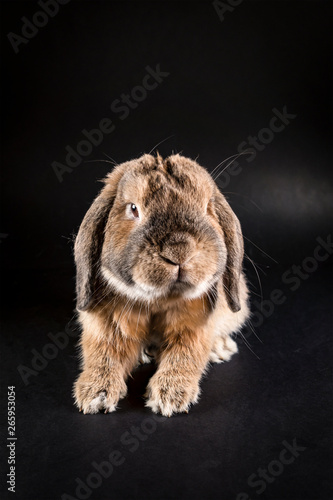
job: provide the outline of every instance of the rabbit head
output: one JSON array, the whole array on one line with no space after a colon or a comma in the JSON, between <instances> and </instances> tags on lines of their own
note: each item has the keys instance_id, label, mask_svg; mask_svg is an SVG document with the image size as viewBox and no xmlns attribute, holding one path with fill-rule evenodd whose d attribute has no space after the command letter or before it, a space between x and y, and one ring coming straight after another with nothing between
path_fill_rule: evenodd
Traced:
<instances>
[{"instance_id":1,"label":"rabbit head","mask_svg":"<svg viewBox=\"0 0 333 500\"><path fill-rule=\"evenodd\" d=\"M228 203L207 171L196 162L179 155L172 155L164 160L159 156L144 155L140 158L118 165L104 180L105 186L88 211L80 227L75 244L75 257L77 269L77 310L89 310L102 292L116 293L141 302L182 298L190 300L208 294L220 279L223 283L229 308L234 312L240 310L239 286L243 257L243 239L239 222Z\"/></svg>"}]
</instances>

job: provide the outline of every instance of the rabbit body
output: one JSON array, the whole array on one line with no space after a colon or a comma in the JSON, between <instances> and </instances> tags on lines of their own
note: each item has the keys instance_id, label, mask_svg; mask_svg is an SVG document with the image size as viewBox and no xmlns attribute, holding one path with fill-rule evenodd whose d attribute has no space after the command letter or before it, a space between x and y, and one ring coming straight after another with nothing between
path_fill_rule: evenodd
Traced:
<instances>
[{"instance_id":1,"label":"rabbit body","mask_svg":"<svg viewBox=\"0 0 333 500\"><path fill-rule=\"evenodd\" d=\"M105 186L84 217L75 242L75 258L77 270L77 308L82 329L81 343L82 371L74 386L75 403L85 413L110 412L115 410L118 402L127 392L126 379L137 365L154 359L158 368L148 384L146 405L156 412L168 416L181 412L187 412L190 406L198 401L200 380L210 362L228 361L237 350L237 346L231 335L240 330L249 316L248 291L242 268L243 254L243 239L239 221L207 171L194 161L179 155L170 156L164 160L159 156L144 155L140 158L118 165L105 180Z\"/></svg>"}]
</instances>

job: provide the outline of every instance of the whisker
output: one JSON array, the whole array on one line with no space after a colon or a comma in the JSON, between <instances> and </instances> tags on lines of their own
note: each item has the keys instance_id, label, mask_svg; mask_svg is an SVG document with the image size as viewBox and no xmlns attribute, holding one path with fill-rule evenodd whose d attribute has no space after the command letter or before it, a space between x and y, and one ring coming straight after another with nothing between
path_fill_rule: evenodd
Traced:
<instances>
[{"instance_id":1,"label":"whisker","mask_svg":"<svg viewBox=\"0 0 333 500\"><path fill-rule=\"evenodd\" d=\"M214 309L212 301L209 295L210 294L206 294L207 297L210 303L212 309Z\"/></svg>"},{"instance_id":2,"label":"whisker","mask_svg":"<svg viewBox=\"0 0 333 500\"><path fill-rule=\"evenodd\" d=\"M251 330L257 339L263 344L263 342L260 338L255 331L255 330L252 323L250 319L248 319L248 325Z\"/></svg>"},{"instance_id":3,"label":"whisker","mask_svg":"<svg viewBox=\"0 0 333 500\"><path fill-rule=\"evenodd\" d=\"M251 294L255 295L260 298L261 298L260 294L256 293L251 287ZM248 280L247 280L248 282L250 281ZM250 283L251 285L253 284L251 283Z\"/></svg>"},{"instance_id":4,"label":"whisker","mask_svg":"<svg viewBox=\"0 0 333 500\"><path fill-rule=\"evenodd\" d=\"M173 134L168 137L159 142L150 150L148 154L150 155L154 150L157 147L161 144L168 140L169 139L175 136L175 134Z\"/></svg>"},{"instance_id":5,"label":"whisker","mask_svg":"<svg viewBox=\"0 0 333 500\"><path fill-rule=\"evenodd\" d=\"M213 170L210 174L212 177L213 175L219 167L232 158L239 156L239 154L236 154L232 155L220 162Z\"/></svg>"},{"instance_id":6,"label":"whisker","mask_svg":"<svg viewBox=\"0 0 333 500\"><path fill-rule=\"evenodd\" d=\"M102 153L110 160L114 163L114 166L117 166L118 164L115 160L104 152Z\"/></svg>"},{"instance_id":7,"label":"whisker","mask_svg":"<svg viewBox=\"0 0 333 500\"><path fill-rule=\"evenodd\" d=\"M259 265L259 264L253 261L253 262L260 271L266 276L267 276L267 274ZM244 254L245 258L250 259L248 255L244 252Z\"/></svg>"},{"instance_id":8,"label":"whisker","mask_svg":"<svg viewBox=\"0 0 333 500\"><path fill-rule=\"evenodd\" d=\"M126 303L122 310L118 320L118 325L119 325L125 313L127 306L127 305L131 304L131 300L133 299L129 298Z\"/></svg>"},{"instance_id":9,"label":"whisker","mask_svg":"<svg viewBox=\"0 0 333 500\"><path fill-rule=\"evenodd\" d=\"M97 159L95 160L85 160L84 163L100 162L104 162L110 164L114 166L118 165L112 162L112 161L101 159L97 160Z\"/></svg>"},{"instance_id":10,"label":"whisker","mask_svg":"<svg viewBox=\"0 0 333 500\"><path fill-rule=\"evenodd\" d=\"M251 150L246 150L246 151L236 154L232 155L228 158L224 160L216 167L215 168L211 174L211 177L212 175L214 182L233 162L237 160L240 156L248 154L253 154L253 151ZM215 177L213 177L213 174L217 171L218 167L222 166L225 163L230 160L231 159L232 159L221 171L217 173Z\"/></svg>"},{"instance_id":11,"label":"whisker","mask_svg":"<svg viewBox=\"0 0 333 500\"><path fill-rule=\"evenodd\" d=\"M136 327L135 336L136 336L138 328L140 317L143 304L141 303L139 311L137 323Z\"/></svg>"},{"instance_id":12,"label":"whisker","mask_svg":"<svg viewBox=\"0 0 333 500\"><path fill-rule=\"evenodd\" d=\"M259 274L254 263L251 258L246 255L246 256L251 263L254 269L257 276L258 281L260 290L261 298L261 306L262 308L263 295L261 282Z\"/></svg>"},{"instance_id":13,"label":"whisker","mask_svg":"<svg viewBox=\"0 0 333 500\"><path fill-rule=\"evenodd\" d=\"M136 302L137 301L133 300L131 305L128 311L127 316L127 324L129 323L129 319L131 314L132 314L133 309L136 303Z\"/></svg>"},{"instance_id":14,"label":"whisker","mask_svg":"<svg viewBox=\"0 0 333 500\"><path fill-rule=\"evenodd\" d=\"M235 192L224 192L223 190L223 194L231 194L236 195L248 200L249 201L260 211L263 213L264 213L262 209L249 197L243 194ZM223 189L221 185L220 187Z\"/></svg>"},{"instance_id":15,"label":"whisker","mask_svg":"<svg viewBox=\"0 0 333 500\"><path fill-rule=\"evenodd\" d=\"M272 257L264 251L251 240L247 237L243 235L244 238L257 248L265 255L268 257L277 264L280 262L277 261Z\"/></svg>"},{"instance_id":16,"label":"whisker","mask_svg":"<svg viewBox=\"0 0 333 500\"><path fill-rule=\"evenodd\" d=\"M249 343L244 336L241 331L238 331L237 334L239 334L241 337L243 341L246 346L255 357L260 360L260 357L258 356L257 355L252 349Z\"/></svg>"}]
</instances>

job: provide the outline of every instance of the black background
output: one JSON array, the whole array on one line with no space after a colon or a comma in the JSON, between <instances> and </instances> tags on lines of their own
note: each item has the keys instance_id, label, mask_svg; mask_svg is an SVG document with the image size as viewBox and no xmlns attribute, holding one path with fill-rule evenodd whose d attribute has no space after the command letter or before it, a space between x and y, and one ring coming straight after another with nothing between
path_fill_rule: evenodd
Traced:
<instances>
[{"instance_id":1,"label":"black background","mask_svg":"<svg viewBox=\"0 0 333 500\"><path fill-rule=\"evenodd\" d=\"M105 461L113 450L118 450L126 460L88 496L97 499L234 499L257 498L277 500L331 499L332 433L331 375L332 289L331 257L301 279L295 292L281 278L285 272L312 256L319 236L326 241L331 232L332 195L331 158L332 116L332 86L331 1L244 1L220 19L211 2L79 2L71 0L15 54L6 34L10 32L21 34L23 15L30 19L40 8L36 2L2 2L2 202L1 234L3 310L2 347L2 422L4 429L1 482L2 498L53 500L66 493L75 497L76 477L84 481L94 469L92 463ZM169 138L157 148L164 157L176 151L196 159L209 170L237 151L238 144L268 126L275 108L282 111L283 107L296 116L251 162L240 158L241 171L222 187L242 224L247 256L257 264L264 300L268 300L273 289L281 289L285 298L254 330L244 329L246 343L239 336L240 353L227 364L212 366L203 381L201 401L186 415L152 420L152 413L144 407L142 395L153 368L141 367L129 382L129 394L115 414L84 416L74 408L70 390L78 371L77 344L78 331L47 365L23 382L17 366L32 367L32 348L40 352L50 341L48 334L76 328L72 239L84 215L101 186L98 181L111 169L106 154L119 163L150 151L159 141ZM104 117L112 119L116 129L59 183L51 165L55 160L64 164L67 144L75 148L84 128L93 130ZM147 67L157 67L170 74L123 120L109 109L113 101L142 83ZM16 496L6 491L7 458L6 385L17 386ZM294 443L306 449L258 494L259 486L248 485L248 477L278 459L285 442ZM249 259L243 262L252 287L252 311L258 311L259 281ZM122 441L135 425L148 429L136 449Z\"/></svg>"}]
</instances>

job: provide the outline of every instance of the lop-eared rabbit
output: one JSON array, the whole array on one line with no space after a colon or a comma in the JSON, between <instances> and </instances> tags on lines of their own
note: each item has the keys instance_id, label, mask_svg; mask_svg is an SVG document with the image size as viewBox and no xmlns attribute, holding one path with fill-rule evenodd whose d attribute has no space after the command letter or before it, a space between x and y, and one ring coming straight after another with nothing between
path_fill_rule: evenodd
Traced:
<instances>
[{"instance_id":1,"label":"lop-eared rabbit","mask_svg":"<svg viewBox=\"0 0 333 500\"><path fill-rule=\"evenodd\" d=\"M104 187L92 204L84 218L75 241L75 259L77 270L77 308L82 331L80 346L82 358L82 371L74 386L75 403L83 413L112 412L127 392L126 379L140 362L149 362L153 357L158 368L150 380L146 392L146 406L166 416L181 412L188 412L190 405L198 401L200 380L210 362L228 361L237 350L237 346L231 335L240 329L249 316L248 291L242 268L243 256L243 239L239 221L209 173L195 161L177 154L164 159L158 155L146 155L119 165L104 179Z\"/></svg>"}]
</instances>

